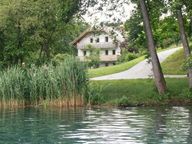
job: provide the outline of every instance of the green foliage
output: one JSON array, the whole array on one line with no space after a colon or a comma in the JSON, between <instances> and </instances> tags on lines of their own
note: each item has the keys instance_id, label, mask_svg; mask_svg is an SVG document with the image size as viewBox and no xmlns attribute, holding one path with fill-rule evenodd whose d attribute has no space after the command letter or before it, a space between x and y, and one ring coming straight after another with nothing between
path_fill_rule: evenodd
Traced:
<instances>
[{"instance_id":1,"label":"green foliage","mask_svg":"<svg viewBox=\"0 0 192 144\"><path fill-rule=\"evenodd\" d=\"M124 107L131 106L129 103L129 98L125 96L121 97L123 98L118 99L117 104L118 107Z\"/></svg>"},{"instance_id":2,"label":"green foliage","mask_svg":"<svg viewBox=\"0 0 192 144\"><path fill-rule=\"evenodd\" d=\"M130 61L135 59L139 57L139 54L133 53L127 52L129 51L124 50L123 52L122 50L122 54L119 58L118 56L118 63L121 63Z\"/></svg>"},{"instance_id":3,"label":"green foliage","mask_svg":"<svg viewBox=\"0 0 192 144\"><path fill-rule=\"evenodd\" d=\"M90 84L88 89L87 92L88 92L86 97L87 101L88 104L93 105L97 105L101 104L105 102L104 96L102 94L103 88L104 90L103 86Z\"/></svg>"},{"instance_id":4,"label":"green foliage","mask_svg":"<svg viewBox=\"0 0 192 144\"><path fill-rule=\"evenodd\" d=\"M57 56L56 54L52 60L53 64L58 65L62 64L65 60L71 57L71 55L67 54L57 54Z\"/></svg>"},{"instance_id":5,"label":"green foliage","mask_svg":"<svg viewBox=\"0 0 192 144\"><path fill-rule=\"evenodd\" d=\"M154 36L156 40L156 43L157 47L162 48L166 48L173 44L174 44L178 45L180 40L179 33L178 25L176 19L174 17L170 16L168 17L167 17L162 20L160 20L158 24L156 29L154 31Z\"/></svg>"},{"instance_id":6,"label":"green foliage","mask_svg":"<svg viewBox=\"0 0 192 144\"><path fill-rule=\"evenodd\" d=\"M1 42L0 47L1 51L0 54L1 56L0 61L2 61L5 66L8 66L21 63L23 62L27 63L31 63L37 62L40 64L50 60L55 54L67 52L67 53L74 54L75 52L73 47L69 46L69 44L86 26L83 22L72 20L74 15L78 12L80 4L80 0L47 0L46 2L43 0L39 0L35 1L31 0L2 0L0 8L0 18L1 16L0 25L0 38Z\"/></svg>"},{"instance_id":7,"label":"green foliage","mask_svg":"<svg viewBox=\"0 0 192 144\"><path fill-rule=\"evenodd\" d=\"M187 70L192 68L192 56L188 57L184 62L183 64L183 68L186 72Z\"/></svg>"},{"instance_id":8,"label":"green foliage","mask_svg":"<svg viewBox=\"0 0 192 144\"><path fill-rule=\"evenodd\" d=\"M184 71L187 71L188 69L192 69L192 56L191 56L186 59L182 58L184 59L180 59L183 61L183 64L181 65ZM192 44L191 43L189 47L190 47L191 50L192 48ZM184 55L184 52L183 53Z\"/></svg>"},{"instance_id":9,"label":"green foliage","mask_svg":"<svg viewBox=\"0 0 192 144\"><path fill-rule=\"evenodd\" d=\"M10 101L16 101L20 102L21 101L25 103L32 104L39 104L44 101L48 101L51 102L55 100L61 100L59 101L69 100L75 97L75 99L82 96L86 93L88 81L84 64L83 64L74 58L70 57L63 61L63 63L58 66L54 67L53 65L45 65L41 67L32 66L30 69L23 67L13 67L6 70L0 72L1 73L0 78L0 101L5 104Z\"/></svg>"},{"instance_id":10,"label":"green foliage","mask_svg":"<svg viewBox=\"0 0 192 144\"><path fill-rule=\"evenodd\" d=\"M178 96L182 97L186 97L191 100L192 100L192 91L190 89L184 88L186 89L183 89L181 94Z\"/></svg>"},{"instance_id":11,"label":"green foliage","mask_svg":"<svg viewBox=\"0 0 192 144\"><path fill-rule=\"evenodd\" d=\"M147 47L146 39L144 29L143 30L142 18L140 14L140 11L137 9L132 15L129 20L126 21L125 26L125 30L128 34L127 38L128 40L128 48L132 48L137 50L139 49L143 49Z\"/></svg>"},{"instance_id":12,"label":"green foliage","mask_svg":"<svg viewBox=\"0 0 192 144\"><path fill-rule=\"evenodd\" d=\"M100 63L100 49L99 48L95 48L95 47L91 45L87 45L86 48L86 49L89 53L89 56L86 56L86 59L89 67L92 68L98 68Z\"/></svg>"},{"instance_id":13,"label":"green foliage","mask_svg":"<svg viewBox=\"0 0 192 144\"><path fill-rule=\"evenodd\" d=\"M178 11L180 11L180 9L183 14L185 28L184 28L189 37L191 37L192 36L191 32L192 28L192 16L191 18L192 11L191 0L177 0L171 1L173 0L168 0L167 3L167 9L172 12L172 17L177 19L178 17Z\"/></svg>"},{"instance_id":14,"label":"green foliage","mask_svg":"<svg viewBox=\"0 0 192 144\"><path fill-rule=\"evenodd\" d=\"M146 3L147 5L150 18L150 22L152 26L154 38L155 43L156 47L165 48L173 44L178 44L180 39L177 21L173 16L167 16L165 17L162 15L167 13L167 9L166 2L164 1L158 0L156 1L147 1ZM139 50L146 49L147 45L147 41L145 35L145 31L143 27L143 23L140 10L138 5L132 14L130 19L126 21L125 25L125 29L127 33L127 38L129 43L127 48L131 48ZM134 3L138 3L136 2L134 1Z\"/></svg>"}]
</instances>

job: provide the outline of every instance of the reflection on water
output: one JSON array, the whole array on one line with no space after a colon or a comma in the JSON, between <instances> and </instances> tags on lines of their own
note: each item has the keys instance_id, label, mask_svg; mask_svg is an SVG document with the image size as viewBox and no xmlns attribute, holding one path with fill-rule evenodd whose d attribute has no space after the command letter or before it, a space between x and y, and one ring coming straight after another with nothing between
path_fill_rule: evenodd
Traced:
<instances>
[{"instance_id":1,"label":"reflection on water","mask_svg":"<svg viewBox=\"0 0 192 144\"><path fill-rule=\"evenodd\" d=\"M139 144L159 144L163 143L180 144L185 143L192 144L192 107L184 108L186 107L172 107L168 108L129 108L125 110L113 109L81 109L52 109L50 110L30 108L13 110L0 110L0 143L3 144L70 144Z\"/></svg>"}]
</instances>

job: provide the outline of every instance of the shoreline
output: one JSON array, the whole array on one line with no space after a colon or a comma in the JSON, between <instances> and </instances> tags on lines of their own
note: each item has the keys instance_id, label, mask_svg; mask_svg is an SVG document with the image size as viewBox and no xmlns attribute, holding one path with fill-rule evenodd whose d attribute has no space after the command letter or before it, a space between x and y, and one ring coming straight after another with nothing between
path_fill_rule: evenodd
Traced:
<instances>
[{"instance_id":1,"label":"shoreline","mask_svg":"<svg viewBox=\"0 0 192 144\"><path fill-rule=\"evenodd\" d=\"M100 107L98 108L107 107L121 108L132 107L149 107L153 106L157 107L162 106L192 106L192 92L188 88L188 82L187 78L180 79L178 78L166 78L168 90L165 95L159 95L156 90L154 83L152 79L148 79L144 80L143 79L135 80L125 80L103 81L92 81L90 86L93 91L91 91L89 97L81 96L72 97L69 99L50 99L35 101L30 102L32 103L27 103L23 101L11 100L4 101L0 102L0 108L3 107L54 107L63 108L72 107L70 108L79 107Z\"/></svg>"},{"instance_id":2,"label":"shoreline","mask_svg":"<svg viewBox=\"0 0 192 144\"><path fill-rule=\"evenodd\" d=\"M192 106L192 100L190 99L186 100L188 99L183 100L181 99L166 99L168 100L157 103L136 103L138 104L129 103L122 105L118 105L105 103L100 105L90 105L86 104L84 105L82 104L74 106L75 105L66 106L68 105L61 105L45 104L46 105L42 104L37 105L35 104L27 105L23 104L19 105L12 105L8 104L0 105L0 109L4 109L8 108L9 109L32 108L58 108L67 109L84 108L114 108L123 109L135 107L168 107L179 107L188 106Z\"/></svg>"}]
</instances>

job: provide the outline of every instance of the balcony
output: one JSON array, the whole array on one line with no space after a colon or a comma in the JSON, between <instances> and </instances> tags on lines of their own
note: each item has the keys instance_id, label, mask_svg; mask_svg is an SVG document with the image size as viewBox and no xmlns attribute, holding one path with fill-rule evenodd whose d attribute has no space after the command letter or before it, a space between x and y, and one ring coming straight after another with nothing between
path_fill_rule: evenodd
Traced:
<instances>
[{"instance_id":1,"label":"balcony","mask_svg":"<svg viewBox=\"0 0 192 144\"><path fill-rule=\"evenodd\" d=\"M118 55L109 55L105 56L100 56L100 61L103 62L113 62L117 61L118 57ZM77 57L81 60L79 61L86 61L87 60L86 57L80 56L82 57Z\"/></svg>"},{"instance_id":2,"label":"balcony","mask_svg":"<svg viewBox=\"0 0 192 144\"><path fill-rule=\"evenodd\" d=\"M108 42L104 42L102 43L97 43L83 44L78 44L77 47L79 49L87 49L87 45L90 45L96 48L106 49L115 48L117 47L116 44L112 43L114 42L110 42L106 43Z\"/></svg>"},{"instance_id":3,"label":"balcony","mask_svg":"<svg viewBox=\"0 0 192 144\"><path fill-rule=\"evenodd\" d=\"M118 57L117 55L110 55L106 56L100 56L100 61L105 62L112 62L117 61Z\"/></svg>"}]
</instances>

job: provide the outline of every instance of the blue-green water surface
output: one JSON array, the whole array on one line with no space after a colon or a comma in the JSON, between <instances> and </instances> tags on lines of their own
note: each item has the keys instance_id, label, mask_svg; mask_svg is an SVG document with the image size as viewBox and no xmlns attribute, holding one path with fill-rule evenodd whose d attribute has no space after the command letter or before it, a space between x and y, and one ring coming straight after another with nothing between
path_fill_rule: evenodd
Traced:
<instances>
[{"instance_id":1,"label":"blue-green water surface","mask_svg":"<svg viewBox=\"0 0 192 144\"><path fill-rule=\"evenodd\" d=\"M169 108L128 108L123 110L117 109L85 109L81 108L73 109L51 109L31 108L8 110L9 109L0 110L0 144L170 144L192 144L192 107L171 107Z\"/></svg>"}]
</instances>

